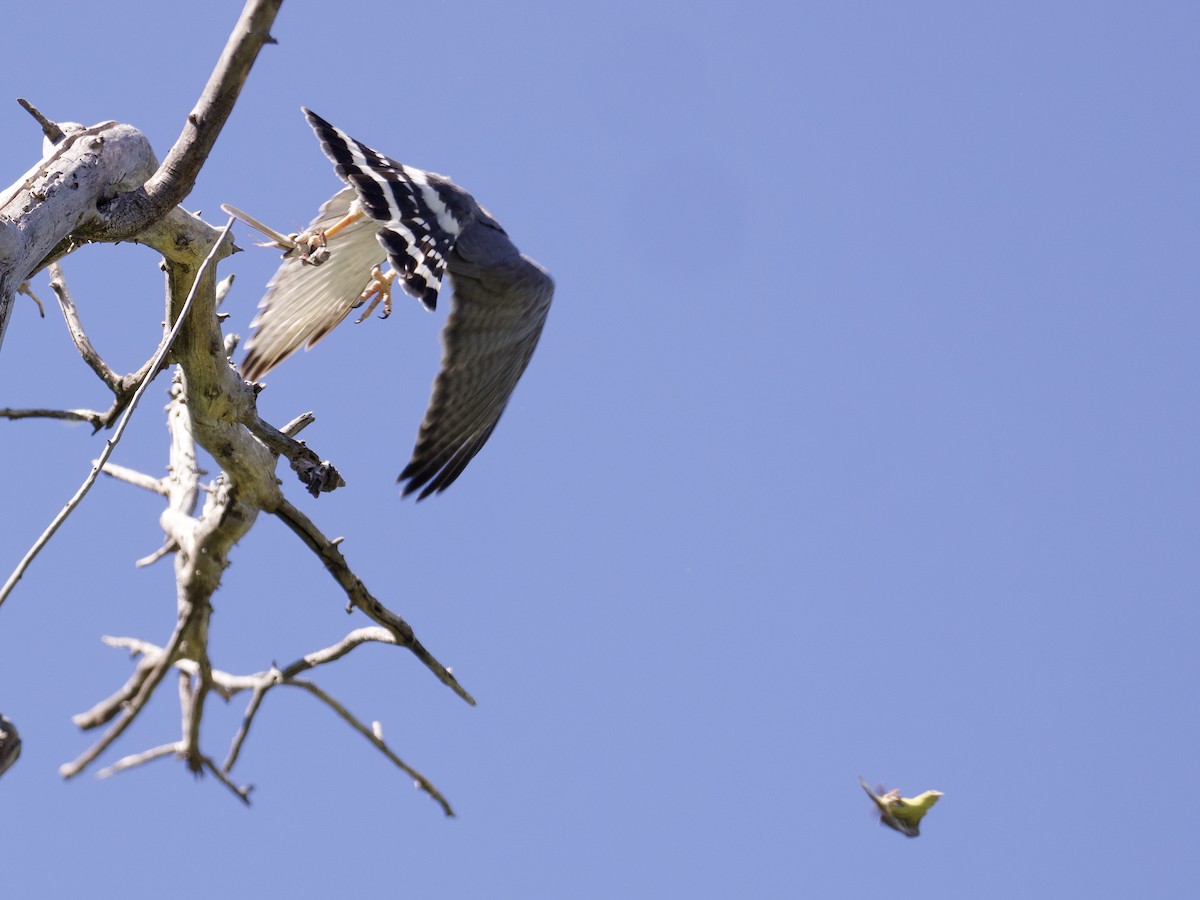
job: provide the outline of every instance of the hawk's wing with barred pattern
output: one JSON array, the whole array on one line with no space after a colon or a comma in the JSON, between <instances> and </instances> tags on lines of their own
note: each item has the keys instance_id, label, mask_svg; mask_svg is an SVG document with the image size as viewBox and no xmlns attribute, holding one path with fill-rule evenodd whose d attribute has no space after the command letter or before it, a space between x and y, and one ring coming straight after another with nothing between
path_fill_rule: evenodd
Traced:
<instances>
[{"instance_id":1,"label":"hawk's wing with barred pattern","mask_svg":"<svg viewBox=\"0 0 1200 900\"><path fill-rule=\"evenodd\" d=\"M545 322L553 293L553 281L538 264L521 254L498 223L467 192L440 175L406 166L374 151L306 109L304 113L340 177L351 186L367 219L368 223L391 264L404 291L434 310L442 278L448 272L453 289L452 310L442 335L443 359L411 460L401 474L405 495L420 489L419 499L447 488L490 437L534 351ZM341 321L348 310L311 304L306 316L320 320L309 345ZM328 260L314 271L329 266L343 249L341 232L330 239ZM275 301L269 293L258 319L264 330ZM258 333L251 341L265 347L267 339ZM277 359L295 350L298 342ZM280 323L294 317L280 315ZM365 271L361 284L370 281Z\"/></svg>"}]
</instances>

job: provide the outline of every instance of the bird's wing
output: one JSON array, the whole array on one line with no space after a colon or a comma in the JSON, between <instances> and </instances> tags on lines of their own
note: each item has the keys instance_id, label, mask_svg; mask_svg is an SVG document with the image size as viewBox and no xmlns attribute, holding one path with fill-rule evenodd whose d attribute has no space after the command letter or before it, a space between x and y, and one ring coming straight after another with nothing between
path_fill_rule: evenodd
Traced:
<instances>
[{"instance_id":1,"label":"bird's wing","mask_svg":"<svg viewBox=\"0 0 1200 900\"><path fill-rule=\"evenodd\" d=\"M242 374L248 381L255 381L302 346L311 347L338 325L359 302L361 293L370 281L372 267L383 262L384 254L375 238L380 225L364 217L345 227L331 240L333 244L328 257L322 265L310 265L293 256L285 259L269 283L251 327L256 330L246 345L248 353L241 365ZM355 201L355 191L347 186L324 203L308 230L327 229L344 218Z\"/></svg>"},{"instance_id":2,"label":"bird's wing","mask_svg":"<svg viewBox=\"0 0 1200 900\"><path fill-rule=\"evenodd\" d=\"M404 290L434 310L443 275L448 271L454 291L451 314L443 331L443 359L412 457L400 477L405 495L420 489L419 500L449 487L489 438L531 357L545 322L553 293L553 281L539 265L521 254L498 223L465 191L443 176L406 166L368 147L306 109L305 115L340 177L353 187L362 208L379 228L378 237Z\"/></svg>"},{"instance_id":3,"label":"bird's wing","mask_svg":"<svg viewBox=\"0 0 1200 900\"><path fill-rule=\"evenodd\" d=\"M481 222L469 227L448 260L453 291L452 310L442 334L443 359L410 461L399 477L405 495L420 490L419 499L448 488L486 442L500 418L535 349L547 317L554 289L552 280L539 265L518 253L502 230ZM486 254L496 248L507 254L495 263ZM463 256L477 252L475 263Z\"/></svg>"},{"instance_id":4,"label":"bird's wing","mask_svg":"<svg viewBox=\"0 0 1200 900\"><path fill-rule=\"evenodd\" d=\"M880 823L909 837L919 837L919 815L915 821L910 822L896 815L898 805L903 807L903 801L898 798L898 792L890 791L885 794L878 794L874 791L860 777L860 784L876 806L879 814Z\"/></svg>"},{"instance_id":5,"label":"bird's wing","mask_svg":"<svg viewBox=\"0 0 1200 900\"><path fill-rule=\"evenodd\" d=\"M880 820L882 824L909 837L919 837L919 828L920 816L914 818L905 814L903 801L895 800L889 801L885 798L880 798L884 801L880 804Z\"/></svg>"},{"instance_id":6,"label":"bird's wing","mask_svg":"<svg viewBox=\"0 0 1200 900\"><path fill-rule=\"evenodd\" d=\"M860 776L860 784L863 789L876 805L879 806L879 799L875 791L872 790Z\"/></svg>"},{"instance_id":7,"label":"bird's wing","mask_svg":"<svg viewBox=\"0 0 1200 900\"><path fill-rule=\"evenodd\" d=\"M482 212L472 196L445 177L399 163L354 139L309 110L302 111L317 135L328 158L334 163L337 174L353 188L364 212L380 226L378 237L406 293L422 302L427 309L434 309L449 254L460 234Z\"/></svg>"},{"instance_id":8,"label":"bird's wing","mask_svg":"<svg viewBox=\"0 0 1200 900\"><path fill-rule=\"evenodd\" d=\"M889 816L897 823L895 828L910 837L919 837L919 825L925 810L914 806L903 798L896 798L890 803Z\"/></svg>"},{"instance_id":9,"label":"bird's wing","mask_svg":"<svg viewBox=\"0 0 1200 900\"><path fill-rule=\"evenodd\" d=\"M926 814L938 800L941 795L936 792L925 792L913 798L899 798L892 803L892 816L908 827L910 836L918 836L920 822Z\"/></svg>"}]
</instances>

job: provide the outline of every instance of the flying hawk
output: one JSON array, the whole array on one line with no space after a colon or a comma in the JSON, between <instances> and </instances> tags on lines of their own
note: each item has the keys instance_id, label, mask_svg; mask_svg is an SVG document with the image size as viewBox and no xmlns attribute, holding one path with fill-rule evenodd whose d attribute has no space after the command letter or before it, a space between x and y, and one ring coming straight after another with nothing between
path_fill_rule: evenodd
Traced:
<instances>
[{"instance_id":1,"label":"flying hawk","mask_svg":"<svg viewBox=\"0 0 1200 900\"><path fill-rule=\"evenodd\" d=\"M302 346L311 348L358 307L370 301L361 321L382 301L384 318L391 312L391 286L398 279L403 290L430 310L435 308L443 275L448 273L453 290L451 310L442 334L443 358L410 461L399 476L404 495L420 490L418 500L449 487L488 440L531 358L547 318L554 286L546 270L518 250L499 223L468 193L441 175L405 166L360 143L307 109L302 111L347 186L325 202L305 233L286 238L265 228L288 252L261 300L240 372L249 381L256 381ZM380 271L386 256L391 272Z\"/></svg>"}]
</instances>

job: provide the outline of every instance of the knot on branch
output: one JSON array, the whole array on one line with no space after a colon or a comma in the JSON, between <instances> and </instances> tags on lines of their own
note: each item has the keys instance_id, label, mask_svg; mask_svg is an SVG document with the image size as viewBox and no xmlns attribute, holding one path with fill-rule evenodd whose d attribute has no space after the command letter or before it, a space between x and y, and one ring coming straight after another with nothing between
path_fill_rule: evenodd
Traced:
<instances>
[{"instance_id":1,"label":"knot on branch","mask_svg":"<svg viewBox=\"0 0 1200 900\"><path fill-rule=\"evenodd\" d=\"M312 458L306 457L295 459L290 464L307 490L312 496L317 497L323 492L328 492L345 486L345 482L331 462L327 460L316 460L314 453Z\"/></svg>"}]
</instances>

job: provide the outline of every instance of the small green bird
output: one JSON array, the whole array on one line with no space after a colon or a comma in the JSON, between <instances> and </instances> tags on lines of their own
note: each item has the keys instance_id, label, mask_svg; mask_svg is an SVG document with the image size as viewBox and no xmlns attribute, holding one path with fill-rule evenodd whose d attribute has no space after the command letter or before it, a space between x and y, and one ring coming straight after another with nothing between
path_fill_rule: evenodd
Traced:
<instances>
[{"instance_id":1,"label":"small green bird","mask_svg":"<svg viewBox=\"0 0 1200 900\"><path fill-rule=\"evenodd\" d=\"M932 806L943 796L942 792L933 790L924 792L912 798L901 798L898 790L891 790L877 795L860 777L861 785L878 809L881 823L909 837L918 837L920 821Z\"/></svg>"}]
</instances>

